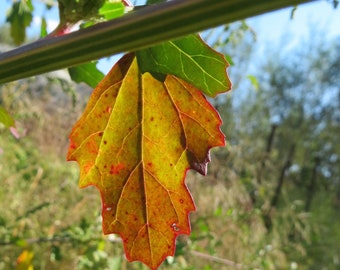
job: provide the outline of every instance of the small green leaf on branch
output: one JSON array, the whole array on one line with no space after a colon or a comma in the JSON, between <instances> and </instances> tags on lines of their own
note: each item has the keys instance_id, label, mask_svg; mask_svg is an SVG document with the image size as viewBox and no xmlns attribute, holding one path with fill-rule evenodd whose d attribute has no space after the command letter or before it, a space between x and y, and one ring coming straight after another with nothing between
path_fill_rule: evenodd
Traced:
<instances>
[{"instance_id":1,"label":"small green leaf on branch","mask_svg":"<svg viewBox=\"0 0 340 270\"><path fill-rule=\"evenodd\" d=\"M41 21L40 33L40 37L42 38L47 36L48 35L47 28L47 22L44 16Z\"/></svg>"},{"instance_id":2,"label":"small green leaf on branch","mask_svg":"<svg viewBox=\"0 0 340 270\"><path fill-rule=\"evenodd\" d=\"M71 77L72 80L78 83L83 82L87 84L91 87L93 88L97 86L102 79L104 78L104 74L100 71L98 70L96 66L96 62L90 62L78 66L69 68L69 73Z\"/></svg>"},{"instance_id":3,"label":"small green leaf on branch","mask_svg":"<svg viewBox=\"0 0 340 270\"><path fill-rule=\"evenodd\" d=\"M189 36L160 44L137 52L138 62L143 73L147 72L159 74L172 74L190 83L202 91L206 95L213 97L220 93L228 91L231 87L231 83L226 72L226 70L229 65L224 56L211 48L197 35L189 35Z\"/></svg>"},{"instance_id":4,"label":"small green leaf on branch","mask_svg":"<svg viewBox=\"0 0 340 270\"><path fill-rule=\"evenodd\" d=\"M99 15L103 16L106 20L110 20L121 16L124 14L125 6L120 2L113 3L107 2L99 9Z\"/></svg>"}]
</instances>

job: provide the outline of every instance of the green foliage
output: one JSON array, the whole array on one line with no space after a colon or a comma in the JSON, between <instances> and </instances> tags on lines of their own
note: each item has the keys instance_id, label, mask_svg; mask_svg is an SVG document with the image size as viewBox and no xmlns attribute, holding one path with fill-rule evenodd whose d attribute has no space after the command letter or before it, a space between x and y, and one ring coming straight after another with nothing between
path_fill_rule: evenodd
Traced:
<instances>
[{"instance_id":1,"label":"green foliage","mask_svg":"<svg viewBox=\"0 0 340 270\"><path fill-rule=\"evenodd\" d=\"M223 56L217 53L210 48L196 35L189 35L189 36L160 44L137 52L138 62L143 73L144 72L148 72L165 75L168 74L172 74L189 82L206 94L213 97L219 93L227 91L231 88L231 83L225 75L225 72L228 65Z\"/></svg>"},{"instance_id":2,"label":"green foliage","mask_svg":"<svg viewBox=\"0 0 340 270\"><path fill-rule=\"evenodd\" d=\"M43 16L41 23L40 33L40 37L44 37L47 36L48 32L47 34L47 23L45 18Z\"/></svg>"},{"instance_id":3,"label":"green foliage","mask_svg":"<svg viewBox=\"0 0 340 270\"><path fill-rule=\"evenodd\" d=\"M14 126L14 120L5 109L1 106L0 107L0 123L2 123L5 127L10 128L8 127Z\"/></svg>"},{"instance_id":4,"label":"green foliage","mask_svg":"<svg viewBox=\"0 0 340 270\"><path fill-rule=\"evenodd\" d=\"M121 2L115 3L105 2L101 8L99 10L99 15L103 16L106 20L108 20L116 18L122 16L124 13L124 6Z\"/></svg>"},{"instance_id":5,"label":"green foliage","mask_svg":"<svg viewBox=\"0 0 340 270\"><path fill-rule=\"evenodd\" d=\"M19 45L25 41L26 33L26 28L30 25L33 18L32 14L33 10L33 6L30 0L26 1L22 0L23 1L14 2L7 16L6 21L10 23L11 28L10 29L11 35L15 43L15 44Z\"/></svg>"},{"instance_id":6,"label":"green foliage","mask_svg":"<svg viewBox=\"0 0 340 270\"><path fill-rule=\"evenodd\" d=\"M104 78L104 74L98 70L96 66L97 62L90 62L78 66L69 68L68 70L71 77L73 81L78 82L76 83L84 82L93 88L97 86L100 81Z\"/></svg>"}]
</instances>

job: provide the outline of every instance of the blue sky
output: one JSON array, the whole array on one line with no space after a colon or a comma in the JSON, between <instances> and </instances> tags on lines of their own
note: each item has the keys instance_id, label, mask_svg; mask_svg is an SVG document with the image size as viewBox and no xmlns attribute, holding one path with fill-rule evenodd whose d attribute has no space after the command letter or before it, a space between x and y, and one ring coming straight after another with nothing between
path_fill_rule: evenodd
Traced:
<instances>
[{"instance_id":1,"label":"blue sky","mask_svg":"<svg viewBox=\"0 0 340 270\"><path fill-rule=\"evenodd\" d=\"M248 24L256 31L258 45L271 43L271 46L279 46L282 42L282 38L289 36L289 41L286 45L287 48L294 45L307 37L310 27L315 27L325 32L325 39L336 36L340 36L340 6L336 10L329 2L323 1L316 1L311 3L298 6L293 19L290 18L292 9L290 8L247 19ZM35 5L36 8L35 13L36 16L27 33L31 36L36 36L39 32L40 22L39 17L44 16L49 20L49 30L52 30L56 25L58 21L58 15L57 8L47 11L43 5ZM0 0L0 24L4 24L6 17L6 12L10 7L12 0ZM113 57L108 61L101 61L99 68L106 72L118 57ZM33 4L42 3L37 0L33 0ZM258 46L261 54L261 46Z\"/></svg>"}]
</instances>

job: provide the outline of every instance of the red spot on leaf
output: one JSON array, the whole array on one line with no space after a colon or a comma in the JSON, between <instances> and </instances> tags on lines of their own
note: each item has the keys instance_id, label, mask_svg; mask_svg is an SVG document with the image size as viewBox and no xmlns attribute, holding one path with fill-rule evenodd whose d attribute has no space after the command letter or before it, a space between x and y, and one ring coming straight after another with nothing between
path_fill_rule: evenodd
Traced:
<instances>
[{"instance_id":1,"label":"red spot on leaf","mask_svg":"<svg viewBox=\"0 0 340 270\"><path fill-rule=\"evenodd\" d=\"M91 162L84 164L84 172L86 173L92 168L94 164Z\"/></svg>"},{"instance_id":2,"label":"red spot on leaf","mask_svg":"<svg viewBox=\"0 0 340 270\"><path fill-rule=\"evenodd\" d=\"M72 149L76 149L76 147L75 142L74 144L71 140L70 143L70 144L69 148Z\"/></svg>"},{"instance_id":3,"label":"red spot on leaf","mask_svg":"<svg viewBox=\"0 0 340 270\"><path fill-rule=\"evenodd\" d=\"M111 165L110 172L111 175L115 175L119 174L120 171L125 168L124 164L119 163L118 165Z\"/></svg>"}]
</instances>

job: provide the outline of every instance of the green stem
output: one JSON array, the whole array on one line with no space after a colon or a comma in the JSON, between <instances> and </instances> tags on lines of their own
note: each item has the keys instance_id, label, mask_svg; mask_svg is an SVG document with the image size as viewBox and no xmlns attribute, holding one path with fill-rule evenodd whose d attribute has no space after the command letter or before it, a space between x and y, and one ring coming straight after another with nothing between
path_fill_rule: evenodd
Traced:
<instances>
[{"instance_id":1,"label":"green stem","mask_svg":"<svg viewBox=\"0 0 340 270\"><path fill-rule=\"evenodd\" d=\"M46 38L4 53L0 55L0 83L8 82L22 78L76 65L122 52L139 50L152 45L223 24L232 22L282 8L307 2L312 0L209 0L174 0L169 2L159 4L145 8L111 21L103 23L62 36Z\"/></svg>"}]
</instances>

